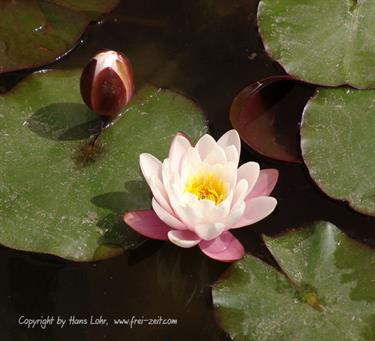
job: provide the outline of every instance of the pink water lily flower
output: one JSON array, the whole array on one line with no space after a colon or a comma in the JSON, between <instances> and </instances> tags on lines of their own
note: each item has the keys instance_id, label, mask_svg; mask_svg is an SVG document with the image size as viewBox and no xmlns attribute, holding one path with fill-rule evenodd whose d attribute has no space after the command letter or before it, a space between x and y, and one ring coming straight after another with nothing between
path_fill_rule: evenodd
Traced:
<instances>
[{"instance_id":1,"label":"pink water lily flower","mask_svg":"<svg viewBox=\"0 0 375 341\"><path fill-rule=\"evenodd\" d=\"M201 137L194 147L184 134L178 133L173 140L169 152L169 157L162 162L153 156L145 153L140 155L140 164L141 170L153 194L152 205L153 209L127 212L124 217L124 221L137 232L147 237L162 240L168 240L181 247L188 248L198 245L204 254L219 261L230 262L240 259L244 254L244 249L242 245L229 230L253 224L268 216L275 209L277 202L275 198L269 196L276 184L279 172L275 169L260 170L259 164L255 162L247 162L238 168L241 144L239 136L236 130L230 130L221 137L217 142L208 134Z\"/></svg>"}]
</instances>

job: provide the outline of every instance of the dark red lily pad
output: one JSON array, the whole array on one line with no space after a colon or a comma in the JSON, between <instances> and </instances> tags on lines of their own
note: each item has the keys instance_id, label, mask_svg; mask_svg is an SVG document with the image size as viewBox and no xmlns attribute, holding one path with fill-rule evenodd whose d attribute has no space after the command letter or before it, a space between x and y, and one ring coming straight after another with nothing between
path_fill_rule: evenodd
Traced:
<instances>
[{"instance_id":1,"label":"dark red lily pad","mask_svg":"<svg viewBox=\"0 0 375 341\"><path fill-rule=\"evenodd\" d=\"M297 81L289 76L273 76L252 84L242 90L237 96L233 102L230 111L230 118L232 126L238 131L242 139L247 145L260 154L269 158L287 162L302 163L302 159L300 150L299 125L303 108L307 101L314 94L314 88L306 84Z\"/></svg>"},{"instance_id":2,"label":"dark red lily pad","mask_svg":"<svg viewBox=\"0 0 375 341\"><path fill-rule=\"evenodd\" d=\"M89 23L109 11L118 4L120 0L85 0L81 1L63 0L20 0L16 1L0 1L0 8L1 17L0 26L0 72L7 72L16 70L36 67L53 62L73 48Z\"/></svg>"}]
</instances>

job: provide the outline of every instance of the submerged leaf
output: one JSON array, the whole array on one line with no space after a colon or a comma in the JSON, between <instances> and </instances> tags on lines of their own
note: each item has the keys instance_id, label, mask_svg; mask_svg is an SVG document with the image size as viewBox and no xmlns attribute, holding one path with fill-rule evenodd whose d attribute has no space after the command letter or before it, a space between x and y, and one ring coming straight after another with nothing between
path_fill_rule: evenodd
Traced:
<instances>
[{"instance_id":1,"label":"submerged leaf","mask_svg":"<svg viewBox=\"0 0 375 341\"><path fill-rule=\"evenodd\" d=\"M151 199L148 187L143 180L139 168L139 154L147 151L162 159L167 156L169 145L177 131L183 130L195 140L207 130L201 110L191 101L172 92L147 86L140 90L122 116L113 126L104 130L94 148L88 148L88 138L98 127L97 115L85 106L80 97L79 84L80 70L36 72L10 92L0 97L0 152L2 156L0 170L0 243L16 249L53 254L68 259L83 261L108 257L119 253L118 248L134 247L142 240L125 225L122 218L125 211L150 207Z\"/></svg>"},{"instance_id":2,"label":"submerged leaf","mask_svg":"<svg viewBox=\"0 0 375 341\"><path fill-rule=\"evenodd\" d=\"M259 153L267 157L278 160L297 163L301 163L302 161L299 144L299 125L302 109L308 98L312 95L312 91L311 87L295 81L290 76L273 76L252 84L241 91L233 101L230 111L230 118L232 126L238 131L242 139L246 144ZM291 103L295 104L293 110L291 110Z\"/></svg>"},{"instance_id":3,"label":"submerged leaf","mask_svg":"<svg viewBox=\"0 0 375 341\"><path fill-rule=\"evenodd\" d=\"M213 289L213 300L216 310L218 321L235 341L279 340L328 341L336 340L355 341L375 340L375 274L373 270L375 263L375 252L363 245L349 238L333 225L326 222L319 222L300 230L294 231L277 238L266 238L266 244L284 272L284 274L260 260L249 255L230 267Z\"/></svg>"}]
</instances>

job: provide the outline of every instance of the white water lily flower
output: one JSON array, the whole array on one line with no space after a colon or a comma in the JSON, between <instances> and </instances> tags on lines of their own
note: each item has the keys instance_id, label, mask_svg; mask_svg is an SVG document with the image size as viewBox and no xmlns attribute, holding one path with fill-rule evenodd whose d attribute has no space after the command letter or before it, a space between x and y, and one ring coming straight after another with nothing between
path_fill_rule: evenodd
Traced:
<instances>
[{"instance_id":1,"label":"white water lily flower","mask_svg":"<svg viewBox=\"0 0 375 341\"><path fill-rule=\"evenodd\" d=\"M196 145L192 146L188 138L182 132L176 135L171 145L168 158L162 162L150 154L140 154L140 166L143 174L153 194L152 205L153 209L129 212L125 214L124 219L127 224L139 233L150 238L164 240L168 239L173 243L181 247L188 248L198 244L203 253L214 259L227 262L235 261L243 256L244 252L243 246L232 234L229 230L253 224L270 215L277 205L277 200L269 196L276 184L279 172L275 169L260 170L259 164L255 162L247 162L238 168L241 144L239 136L236 130L230 130L221 137L217 142L208 134L201 137Z\"/></svg>"}]
</instances>

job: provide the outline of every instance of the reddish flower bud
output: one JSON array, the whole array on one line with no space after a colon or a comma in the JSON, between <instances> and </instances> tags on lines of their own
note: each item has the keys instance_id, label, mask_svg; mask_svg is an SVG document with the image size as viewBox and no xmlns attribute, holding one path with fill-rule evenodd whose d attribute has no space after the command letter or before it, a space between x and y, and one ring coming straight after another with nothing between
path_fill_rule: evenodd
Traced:
<instances>
[{"instance_id":1,"label":"reddish flower bud","mask_svg":"<svg viewBox=\"0 0 375 341\"><path fill-rule=\"evenodd\" d=\"M106 118L111 119L118 115L123 108L128 104L132 97L134 92L133 71L130 63L126 56L122 53L110 50L99 53L89 62L83 70L81 77L80 84L81 95L85 103L96 113Z\"/></svg>"}]
</instances>

